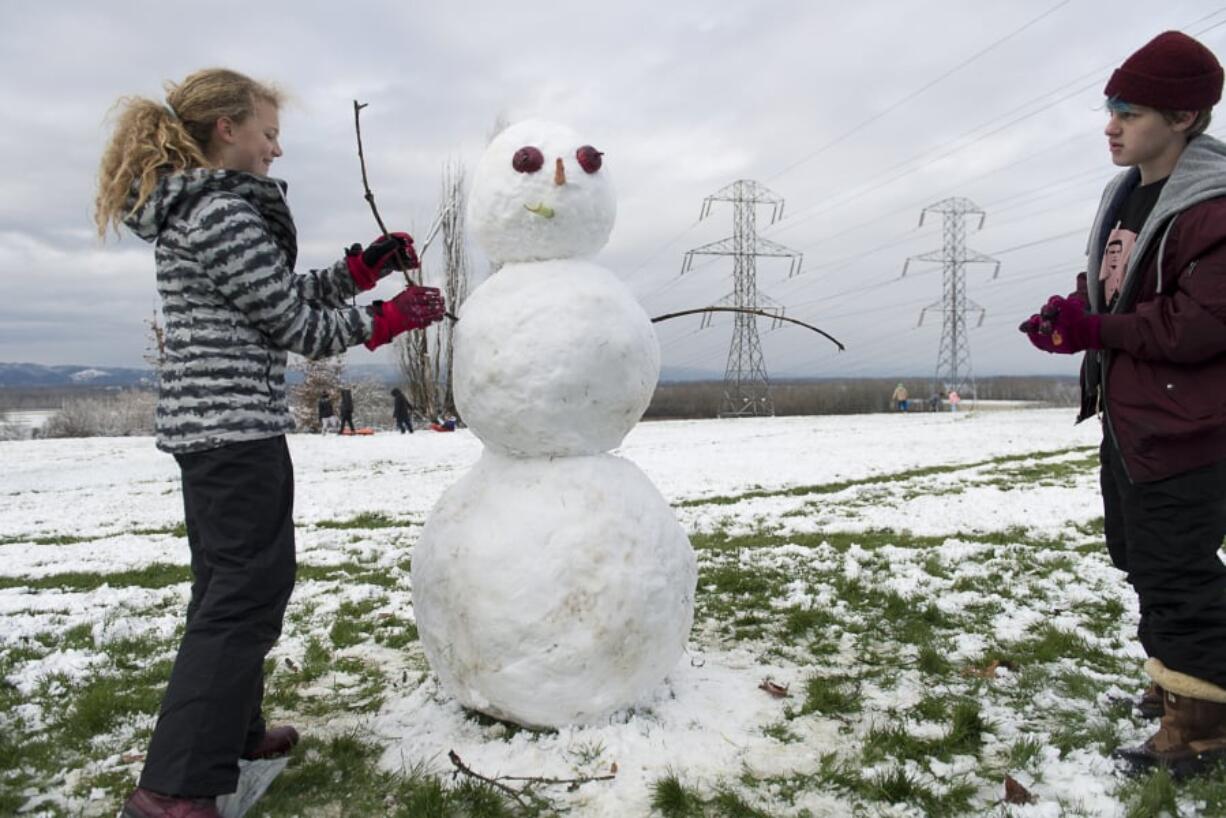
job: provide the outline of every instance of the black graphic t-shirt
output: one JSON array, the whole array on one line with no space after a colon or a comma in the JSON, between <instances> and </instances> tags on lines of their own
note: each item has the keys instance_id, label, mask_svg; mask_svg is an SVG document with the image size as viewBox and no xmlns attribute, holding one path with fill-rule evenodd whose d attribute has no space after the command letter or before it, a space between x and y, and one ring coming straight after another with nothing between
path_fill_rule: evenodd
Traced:
<instances>
[{"instance_id":1,"label":"black graphic t-shirt","mask_svg":"<svg viewBox=\"0 0 1226 818\"><path fill-rule=\"evenodd\" d=\"M1122 285L1124 274L1138 235L1152 210L1167 180L1165 179L1136 187L1128 196L1120 207L1117 222L1109 234L1103 253L1098 279L1103 283L1105 300L1108 305L1112 304Z\"/></svg>"}]
</instances>

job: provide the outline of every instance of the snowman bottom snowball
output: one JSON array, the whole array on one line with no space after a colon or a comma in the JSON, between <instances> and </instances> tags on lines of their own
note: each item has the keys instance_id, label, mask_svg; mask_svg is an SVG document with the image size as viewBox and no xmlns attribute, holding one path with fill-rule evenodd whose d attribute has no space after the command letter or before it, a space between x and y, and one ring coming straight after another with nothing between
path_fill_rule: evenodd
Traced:
<instances>
[{"instance_id":1,"label":"snowman bottom snowball","mask_svg":"<svg viewBox=\"0 0 1226 818\"><path fill-rule=\"evenodd\" d=\"M647 698L681 658L691 626L697 574L694 552L670 507L647 477L633 463L608 454L545 460L511 458L487 450L471 471L441 497L414 550L411 572L416 622L427 658L442 685L466 707L535 728L590 723Z\"/></svg>"}]
</instances>

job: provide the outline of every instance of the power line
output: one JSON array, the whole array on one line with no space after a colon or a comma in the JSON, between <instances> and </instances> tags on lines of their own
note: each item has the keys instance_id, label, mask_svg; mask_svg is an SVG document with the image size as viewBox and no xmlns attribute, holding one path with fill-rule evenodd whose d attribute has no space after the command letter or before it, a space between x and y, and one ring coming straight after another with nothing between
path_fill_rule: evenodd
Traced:
<instances>
[{"instance_id":1,"label":"power line","mask_svg":"<svg viewBox=\"0 0 1226 818\"><path fill-rule=\"evenodd\" d=\"M905 96L881 111L864 120L834 139L767 178L769 182L807 162L858 132L866 126L880 119L938 84L958 71L977 60L1005 42L1013 38L1072 1L1062 0L1050 8L1013 31L982 49L919 88Z\"/></svg>"}]
</instances>

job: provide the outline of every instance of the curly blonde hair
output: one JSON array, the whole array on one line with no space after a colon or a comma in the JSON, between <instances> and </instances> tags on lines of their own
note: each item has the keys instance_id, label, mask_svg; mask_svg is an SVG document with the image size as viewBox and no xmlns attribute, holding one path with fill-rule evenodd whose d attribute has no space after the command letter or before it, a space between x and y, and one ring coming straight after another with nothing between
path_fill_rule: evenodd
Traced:
<instances>
[{"instance_id":1,"label":"curly blonde hair","mask_svg":"<svg viewBox=\"0 0 1226 818\"><path fill-rule=\"evenodd\" d=\"M142 206L151 194L160 174L210 166L206 153L217 120L226 116L239 125L253 113L258 102L267 102L279 108L284 98L282 91L231 70L212 67L192 73L180 83L167 82L165 105L143 97L123 97L116 103L117 117L114 131L100 162L94 220L100 237L105 238L108 226L118 232L125 216ZM138 187L135 204L128 204L134 185Z\"/></svg>"}]
</instances>

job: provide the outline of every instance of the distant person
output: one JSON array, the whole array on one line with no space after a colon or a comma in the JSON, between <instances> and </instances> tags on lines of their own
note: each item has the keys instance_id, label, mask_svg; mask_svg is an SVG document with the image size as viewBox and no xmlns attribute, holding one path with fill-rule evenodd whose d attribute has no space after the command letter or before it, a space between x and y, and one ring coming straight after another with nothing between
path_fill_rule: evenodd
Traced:
<instances>
[{"instance_id":1,"label":"distant person","mask_svg":"<svg viewBox=\"0 0 1226 818\"><path fill-rule=\"evenodd\" d=\"M406 432L413 433L411 418L412 406L399 388L394 388L390 391L393 398L393 417L398 431L403 434Z\"/></svg>"},{"instance_id":2,"label":"distant person","mask_svg":"<svg viewBox=\"0 0 1226 818\"><path fill-rule=\"evenodd\" d=\"M951 413L957 413L961 400L960 396L956 390L951 390L948 394L947 400L950 408Z\"/></svg>"},{"instance_id":3,"label":"distant person","mask_svg":"<svg viewBox=\"0 0 1226 818\"><path fill-rule=\"evenodd\" d=\"M942 400L941 396L938 392L934 392L928 400L929 411L936 412L940 410Z\"/></svg>"},{"instance_id":4,"label":"distant person","mask_svg":"<svg viewBox=\"0 0 1226 818\"><path fill-rule=\"evenodd\" d=\"M1199 772L1226 755L1226 568L1219 552L1226 534L1226 144L1204 133L1223 91L1223 68L1208 47L1182 33L1168 30L1128 57L1106 83L1107 139L1113 164L1126 169L1107 184L1090 236L1088 265L1069 297L1054 296L1021 327L1035 347L1053 354L1083 353L1081 419L1100 417L1104 430L1100 451L1105 543L1111 559L1137 592L1140 615L1138 633L1151 683L1136 705L1142 715L1161 718L1160 728L1140 746L1116 751L1138 769L1159 765L1179 775Z\"/></svg>"},{"instance_id":5,"label":"distant person","mask_svg":"<svg viewBox=\"0 0 1226 818\"><path fill-rule=\"evenodd\" d=\"M333 405L330 397L327 393L323 393L318 400L318 414L321 434L330 432L335 422L335 417Z\"/></svg>"},{"instance_id":6,"label":"distant person","mask_svg":"<svg viewBox=\"0 0 1226 818\"><path fill-rule=\"evenodd\" d=\"M384 237L320 270L296 275L297 236L282 183L267 176L273 162L281 155L279 119L280 92L233 71L207 68L169 86L165 102L133 97L120 100L117 124L101 160L94 217L100 236L123 225L153 246L166 333L156 416L157 447L174 455L180 467L192 580L185 627L138 784L122 807L123 818L218 818L215 796L236 791L240 760L289 754L299 737L293 727L266 728L261 708L265 657L280 633L296 572L293 469L285 435L295 427L287 402L285 373L288 351L317 359L363 343L371 349L443 317L443 300L437 290L413 287L370 307L349 306L352 298L387 274L397 253L415 262L408 234Z\"/></svg>"},{"instance_id":7,"label":"distant person","mask_svg":"<svg viewBox=\"0 0 1226 818\"><path fill-rule=\"evenodd\" d=\"M901 382L896 387L892 394L891 399L897 411L905 412L908 411L908 391Z\"/></svg>"},{"instance_id":8,"label":"distant person","mask_svg":"<svg viewBox=\"0 0 1226 818\"><path fill-rule=\"evenodd\" d=\"M437 432L454 432L457 426L457 418L453 415L449 414L445 416L439 416L434 423L431 424L431 429Z\"/></svg>"},{"instance_id":9,"label":"distant person","mask_svg":"<svg viewBox=\"0 0 1226 818\"><path fill-rule=\"evenodd\" d=\"M354 404L351 390L343 387L340 391L340 418L338 434L343 434L347 423L351 434L357 433L353 422L354 408Z\"/></svg>"}]
</instances>

